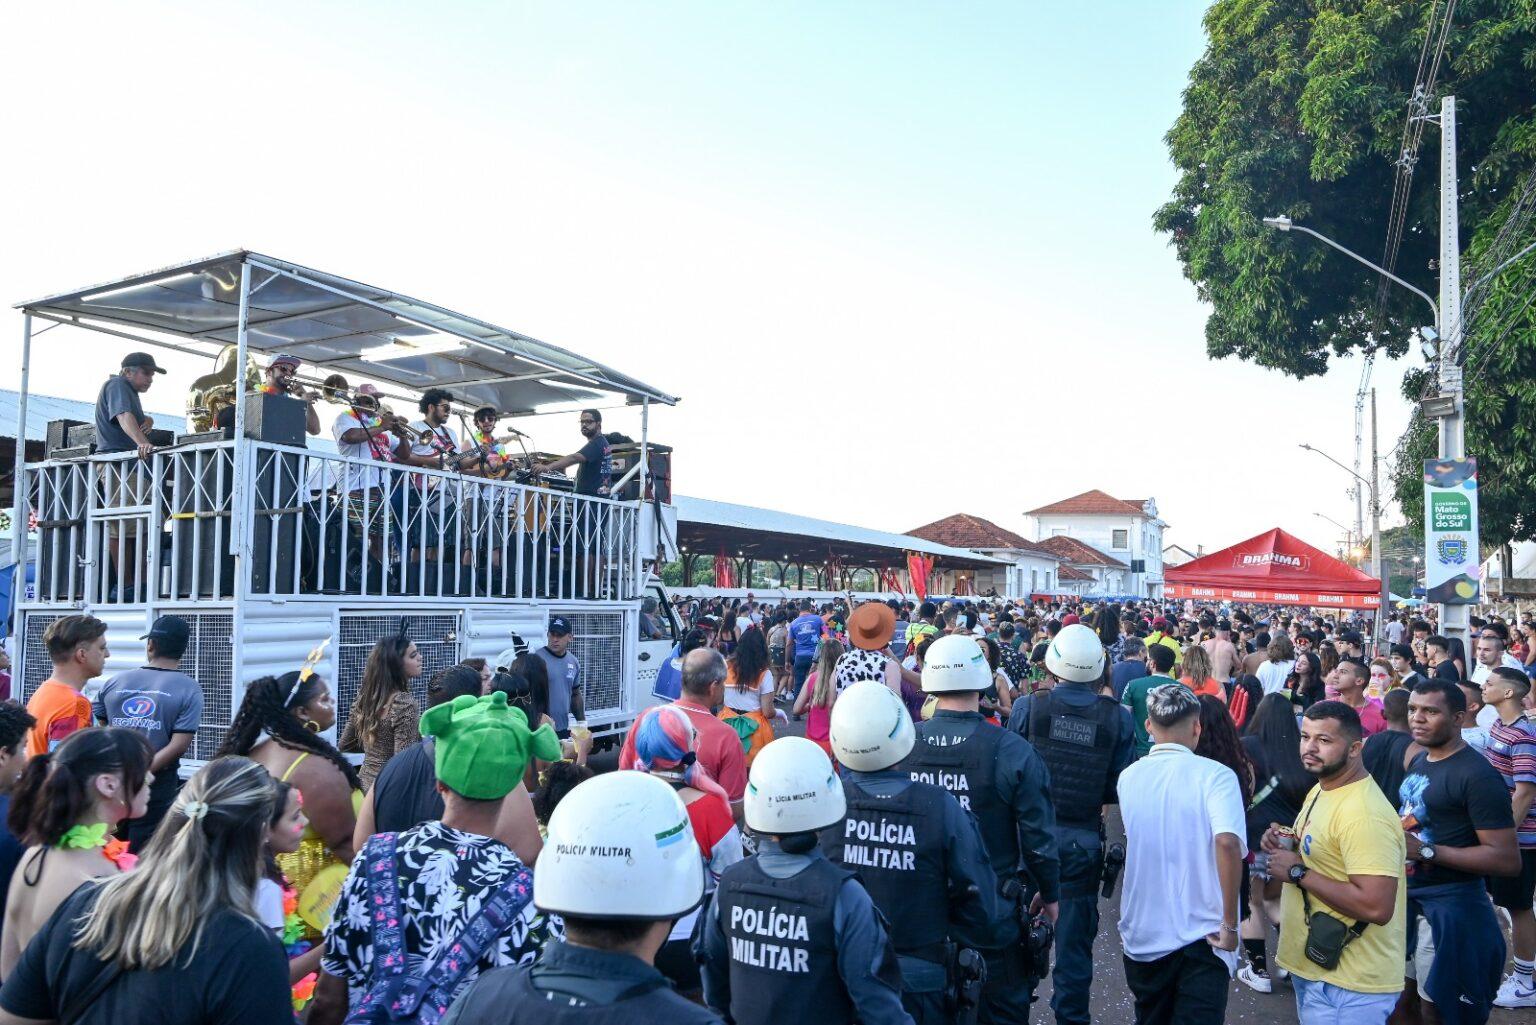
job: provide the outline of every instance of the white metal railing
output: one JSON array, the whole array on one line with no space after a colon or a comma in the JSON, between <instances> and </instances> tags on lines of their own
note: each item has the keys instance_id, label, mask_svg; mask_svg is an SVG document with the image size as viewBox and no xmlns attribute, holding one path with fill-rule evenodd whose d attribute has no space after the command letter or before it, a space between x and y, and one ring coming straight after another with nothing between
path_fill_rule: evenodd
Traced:
<instances>
[{"instance_id":1,"label":"white metal railing","mask_svg":"<svg viewBox=\"0 0 1536 1025\"><path fill-rule=\"evenodd\" d=\"M23 484L37 529L36 600L42 603L107 604L183 599L232 599L238 590L249 596L351 595L390 598L453 596L475 599L611 600L632 597L639 592L638 504L578 495L529 482L496 481L447 471L413 468L252 441L239 454L231 441L159 449L147 461L127 452L26 467ZM238 554L247 555L237 579Z\"/></svg>"}]
</instances>

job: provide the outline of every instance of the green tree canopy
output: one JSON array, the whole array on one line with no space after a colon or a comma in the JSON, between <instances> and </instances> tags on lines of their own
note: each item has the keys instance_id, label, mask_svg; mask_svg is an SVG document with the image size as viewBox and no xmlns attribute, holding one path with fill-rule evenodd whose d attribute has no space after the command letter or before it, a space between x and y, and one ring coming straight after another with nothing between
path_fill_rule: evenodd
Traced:
<instances>
[{"instance_id":1,"label":"green tree canopy","mask_svg":"<svg viewBox=\"0 0 1536 1025\"><path fill-rule=\"evenodd\" d=\"M1169 235L1186 274L1212 308L1206 327L1206 350L1212 358L1234 356L1302 378L1326 372L1331 357L1366 348L1399 357L1431 315L1420 298L1392 285L1378 313L1379 276L1316 241L1267 229L1260 218L1282 213L1379 262L1388 234L1397 166L1425 35L1446 6L1433 0L1218 0L1205 14L1208 47L1191 72L1181 114L1166 137L1179 176L1172 198L1155 214L1154 225ZM1536 162L1536 0L1462 0L1457 5L1430 111L1437 112L1440 94L1457 95L1462 239L1468 269L1499 238L1526 174ZM1480 339L1469 323L1468 452L1481 458L1486 540L1493 543L1533 533L1510 512L1536 479L1536 460L1512 452L1536 435L1536 328L1516 271L1501 279L1482 306L1485 352L1501 331L1510 330L1482 374L1472 375ZM1427 127L1412 183L1395 271L1435 295L1439 205L1438 128ZM1426 427L1419 425L1401 448L1398 495L1411 517ZM1409 380L1414 400L1422 382Z\"/></svg>"}]
</instances>

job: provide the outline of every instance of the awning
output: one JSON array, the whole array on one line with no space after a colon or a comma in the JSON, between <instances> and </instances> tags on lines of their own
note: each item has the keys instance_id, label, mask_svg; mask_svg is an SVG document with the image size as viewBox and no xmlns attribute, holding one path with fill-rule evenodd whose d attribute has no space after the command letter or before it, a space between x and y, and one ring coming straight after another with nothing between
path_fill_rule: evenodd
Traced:
<instances>
[{"instance_id":1,"label":"awning","mask_svg":"<svg viewBox=\"0 0 1536 1025\"><path fill-rule=\"evenodd\" d=\"M144 332L170 336L172 348L213 356L237 339L241 266L251 266L247 341L251 352L293 354L325 375L341 371L399 387L414 395L429 386L448 388L464 405L491 405L506 413L528 413L545 406L589 402L614 394L633 404L649 401L675 405L676 398L597 362L533 338L393 292L253 252L239 250L21 304L17 308L41 318L117 333L162 345Z\"/></svg>"},{"instance_id":2,"label":"awning","mask_svg":"<svg viewBox=\"0 0 1536 1025\"><path fill-rule=\"evenodd\" d=\"M935 569L971 569L1007 567L1008 562L908 535L885 532L767 509L676 495L673 499L678 511L678 542L688 554L747 558L770 563L824 566L833 560L848 568L906 568L906 552L935 557Z\"/></svg>"},{"instance_id":3,"label":"awning","mask_svg":"<svg viewBox=\"0 0 1536 1025\"><path fill-rule=\"evenodd\" d=\"M1181 566L1165 569L1165 598L1247 601L1274 604L1369 609L1379 608L1381 581L1276 528Z\"/></svg>"}]
</instances>

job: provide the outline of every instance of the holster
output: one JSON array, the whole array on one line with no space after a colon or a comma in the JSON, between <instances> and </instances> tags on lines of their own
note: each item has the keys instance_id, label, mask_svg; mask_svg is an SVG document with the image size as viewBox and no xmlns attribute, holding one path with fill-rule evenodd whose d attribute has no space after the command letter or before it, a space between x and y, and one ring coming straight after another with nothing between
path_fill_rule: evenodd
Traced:
<instances>
[{"instance_id":1,"label":"holster","mask_svg":"<svg viewBox=\"0 0 1536 1025\"><path fill-rule=\"evenodd\" d=\"M987 975L985 962L981 954L973 949L960 947L952 943L948 947L947 965L949 981L946 991L946 1009L949 1020L957 1025L976 1025L984 986Z\"/></svg>"}]
</instances>

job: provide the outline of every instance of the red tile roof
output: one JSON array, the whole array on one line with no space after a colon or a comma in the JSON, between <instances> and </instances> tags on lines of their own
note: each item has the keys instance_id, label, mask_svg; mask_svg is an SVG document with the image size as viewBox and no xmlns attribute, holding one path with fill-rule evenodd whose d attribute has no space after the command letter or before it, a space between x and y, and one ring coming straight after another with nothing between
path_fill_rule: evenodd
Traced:
<instances>
[{"instance_id":1,"label":"red tile roof","mask_svg":"<svg viewBox=\"0 0 1536 1025\"><path fill-rule=\"evenodd\" d=\"M1014 549L1048 555L1039 545L986 519L974 515L960 513L908 531L909 535L959 548L973 549Z\"/></svg>"},{"instance_id":2,"label":"red tile roof","mask_svg":"<svg viewBox=\"0 0 1536 1025\"><path fill-rule=\"evenodd\" d=\"M1090 581L1094 579L1091 574L1077 569L1069 565L1062 565L1058 570L1057 576L1059 581Z\"/></svg>"},{"instance_id":3,"label":"red tile roof","mask_svg":"<svg viewBox=\"0 0 1536 1025\"><path fill-rule=\"evenodd\" d=\"M1136 500L1130 501L1115 498L1100 490L1091 490L1078 495L1028 511L1025 515L1056 514L1125 514L1143 516L1147 515L1143 507L1146 500Z\"/></svg>"},{"instance_id":4,"label":"red tile roof","mask_svg":"<svg viewBox=\"0 0 1536 1025\"><path fill-rule=\"evenodd\" d=\"M1039 542L1040 546L1071 563L1081 565L1097 565L1124 569L1129 568L1127 564L1113 558L1076 539L1063 535L1056 535Z\"/></svg>"}]
</instances>

